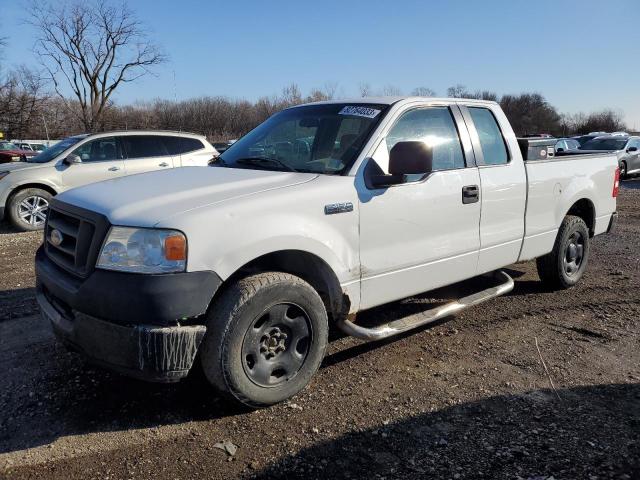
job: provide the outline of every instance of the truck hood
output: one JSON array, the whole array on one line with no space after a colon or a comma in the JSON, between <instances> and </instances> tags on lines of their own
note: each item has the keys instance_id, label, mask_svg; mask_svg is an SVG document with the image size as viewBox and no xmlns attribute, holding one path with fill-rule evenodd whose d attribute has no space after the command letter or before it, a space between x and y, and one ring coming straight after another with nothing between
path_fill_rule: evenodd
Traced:
<instances>
[{"instance_id":1,"label":"truck hood","mask_svg":"<svg viewBox=\"0 0 640 480\"><path fill-rule=\"evenodd\" d=\"M186 211L236 199L257 193L307 182L317 178L316 174L213 167L184 167L173 169L128 176L89 185L67 191L55 197L60 201L103 214L115 225L149 227L153 226L163 219Z\"/></svg>"}]
</instances>

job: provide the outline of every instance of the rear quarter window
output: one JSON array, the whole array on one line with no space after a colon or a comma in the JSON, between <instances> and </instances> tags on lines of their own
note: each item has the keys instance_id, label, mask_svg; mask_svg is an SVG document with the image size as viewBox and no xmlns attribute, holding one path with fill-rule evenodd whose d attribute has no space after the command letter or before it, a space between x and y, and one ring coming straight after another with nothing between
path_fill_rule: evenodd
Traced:
<instances>
[{"instance_id":1,"label":"rear quarter window","mask_svg":"<svg viewBox=\"0 0 640 480\"><path fill-rule=\"evenodd\" d=\"M497 122L493 114L489 109L480 107L468 107L468 109L478 134L484 159L484 164L489 165L502 165L508 163L509 157L504 138Z\"/></svg>"},{"instance_id":2,"label":"rear quarter window","mask_svg":"<svg viewBox=\"0 0 640 480\"><path fill-rule=\"evenodd\" d=\"M176 155L181 154L192 152L204 148L204 144L198 139L188 137L170 136L165 136L163 140L169 153L172 155Z\"/></svg>"}]
</instances>

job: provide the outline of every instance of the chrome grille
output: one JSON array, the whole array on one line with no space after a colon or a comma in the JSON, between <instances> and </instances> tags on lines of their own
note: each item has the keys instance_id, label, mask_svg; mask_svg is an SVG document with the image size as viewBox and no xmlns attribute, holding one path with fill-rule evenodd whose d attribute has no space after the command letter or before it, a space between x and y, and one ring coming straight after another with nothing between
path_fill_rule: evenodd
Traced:
<instances>
[{"instance_id":1,"label":"chrome grille","mask_svg":"<svg viewBox=\"0 0 640 480\"><path fill-rule=\"evenodd\" d=\"M84 277L90 269L88 262L89 251L92 244L95 231L94 223L86 219L50 207L45 228L45 250L50 259L58 265L71 273ZM52 233L56 230L60 233L59 237L56 233L57 240L52 238Z\"/></svg>"}]
</instances>

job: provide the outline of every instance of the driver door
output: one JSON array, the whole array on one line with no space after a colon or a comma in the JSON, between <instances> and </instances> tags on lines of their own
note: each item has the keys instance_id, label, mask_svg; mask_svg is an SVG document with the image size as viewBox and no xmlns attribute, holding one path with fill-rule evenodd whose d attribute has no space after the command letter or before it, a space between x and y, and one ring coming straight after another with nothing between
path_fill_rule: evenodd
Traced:
<instances>
[{"instance_id":1,"label":"driver door","mask_svg":"<svg viewBox=\"0 0 640 480\"><path fill-rule=\"evenodd\" d=\"M71 165L64 163L62 166L62 179L65 189L73 188L87 184L115 178L125 175L125 167L122 153L122 149L117 137L103 137L84 143L71 152L79 157L83 162Z\"/></svg>"},{"instance_id":2,"label":"driver door","mask_svg":"<svg viewBox=\"0 0 640 480\"><path fill-rule=\"evenodd\" d=\"M407 110L399 116L375 151L372 159L387 173L389 151L399 141L424 141L433 148L433 172L424 180L381 189L369 190L364 185L360 187L360 207L361 310L466 279L476 274L480 244L479 237L480 209L480 176L475 163L468 134L457 106L426 106ZM468 198L463 191L476 191L474 198Z\"/></svg>"}]
</instances>

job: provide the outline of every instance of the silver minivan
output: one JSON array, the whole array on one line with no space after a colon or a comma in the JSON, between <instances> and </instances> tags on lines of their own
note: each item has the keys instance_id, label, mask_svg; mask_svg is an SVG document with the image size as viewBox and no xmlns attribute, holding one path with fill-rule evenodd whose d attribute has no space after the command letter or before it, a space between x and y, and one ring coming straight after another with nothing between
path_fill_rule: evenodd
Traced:
<instances>
[{"instance_id":1,"label":"silver minivan","mask_svg":"<svg viewBox=\"0 0 640 480\"><path fill-rule=\"evenodd\" d=\"M201 135L179 132L147 131L118 131L74 136L66 138L27 161L0 165L0 220L6 215L12 224L20 230L37 230L43 227L51 197L71 188L127 175L185 166L207 166L218 154L214 147Z\"/></svg>"}]
</instances>

